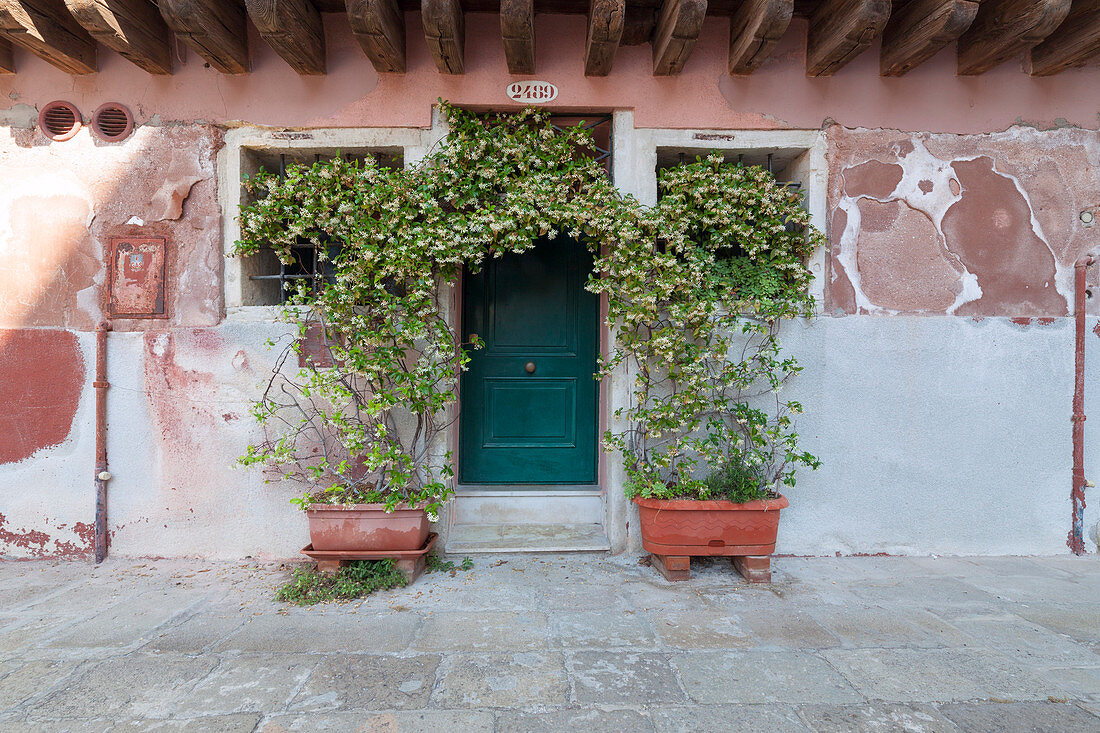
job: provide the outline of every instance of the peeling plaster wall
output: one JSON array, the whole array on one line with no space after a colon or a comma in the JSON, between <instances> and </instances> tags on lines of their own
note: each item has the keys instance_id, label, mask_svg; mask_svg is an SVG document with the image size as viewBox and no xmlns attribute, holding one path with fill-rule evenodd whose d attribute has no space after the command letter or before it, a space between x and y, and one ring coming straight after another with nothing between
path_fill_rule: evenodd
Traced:
<instances>
[{"instance_id":1,"label":"peeling plaster wall","mask_svg":"<svg viewBox=\"0 0 1100 733\"><path fill-rule=\"evenodd\" d=\"M975 79L956 78L952 47L902 79L880 79L874 47L831 79L804 77L805 23L796 22L763 69L746 79L725 75L726 23L709 23L683 76L655 79L648 46L621 49L607 80L582 76L583 18L538 16L538 33L559 42L540 46L539 76L560 85L559 109L616 109L616 182L645 202L654 198L657 147L769 145L809 150L792 166L809 186L811 211L829 232L829 247L810 264L823 272L821 318L786 326L784 340L806 368L790 389L807 409L799 424L807 448L825 460L820 472L803 472L781 527L780 553L1063 553L1070 520L1070 401L1073 381L1072 264L1080 255L1100 248L1100 224L1083 225L1081 211L1100 215L1100 66L1073 70L1049 79L1029 79L1013 61ZM153 79L111 53L103 53L101 73L74 79L17 49L18 75L1 78L0 149L0 371L9 408L0 438L0 557L88 556L93 516L94 328L106 310L104 250L111 235L164 235L168 240L168 319L115 321L109 348L110 523L112 552L120 556L291 557L307 542L304 518L288 502L296 487L264 483L262 472L232 467L256 431L247 409L273 363L264 341L287 336L268 309L226 304L225 240L234 230L221 206L235 198L217 180L218 154L235 125L339 128L342 141L363 126L428 128L435 98L506 109L504 64L495 16L469 15L469 34L494 40L468 44L468 75L453 78L436 73L419 33L409 33L409 74L377 77L340 19L328 17L329 75L301 79L254 36L254 74L229 78L206 68L187 50L175 76ZM140 125L124 144L103 144L84 131L66 143L51 143L34 129L37 108L56 97L72 100L86 113L108 100L132 106ZM607 530L615 549L639 550L635 511L621 496L622 474L612 458L605 476ZM1100 411L1100 339L1089 333L1086 410ZM1086 422L1086 474L1100 477L1100 421ZM1095 535L1100 499L1089 489L1086 528ZM627 396L629 374L608 385L613 407ZM420 130L389 130L374 137L419 138ZM1091 329L1100 307L1090 299Z\"/></svg>"},{"instance_id":2,"label":"peeling plaster wall","mask_svg":"<svg viewBox=\"0 0 1100 733\"><path fill-rule=\"evenodd\" d=\"M112 379L108 452L115 477L110 484L112 551L120 555L200 556L231 559L245 557L293 557L305 543L305 519L288 501L299 491L281 483L265 484L261 472L235 468L234 463L257 434L249 413L250 400L261 387L277 352L267 348L265 341L282 336L285 328L263 323L244 324L226 323L218 327L111 335Z\"/></svg>"},{"instance_id":3,"label":"peeling plaster wall","mask_svg":"<svg viewBox=\"0 0 1100 733\"><path fill-rule=\"evenodd\" d=\"M80 397L62 440L58 444L42 447L26 459L0 464L0 557L60 557L81 558L89 556L93 548L94 502L93 474L94 458L94 397L90 388L90 378L83 378ZM76 334L80 357L84 365L94 365L95 335L90 333ZM22 416L21 425L33 423L34 417ZM34 367L27 363L28 371Z\"/></svg>"},{"instance_id":4,"label":"peeling plaster wall","mask_svg":"<svg viewBox=\"0 0 1100 733\"><path fill-rule=\"evenodd\" d=\"M264 485L262 475L232 468L256 429L248 416L248 403L272 365L266 339L283 336L286 328L271 322L224 324L223 250L214 160L224 132L207 124L169 127L143 126L123 144L103 145L84 132L64 144L50 143L34 130L0 127L0 393L7 408L0 430L0 557L85 556L91 551L93 514L95 324L106 315L104 250L110 237L119 234L163 235L168 241L168 319L159 320L114 319L108 347L108 454L114 478L108 486L112 552L122 555L191 555L212 557L291 556L301 547L304 521L289 503L292 487Z\"/></svg>"},{"instance_id":5,"label":"peeling plaster wall","mask_svg":"<svg viewBox=\"0 0 1100 733\"><path fill-rule=\"evenodd\" d=\"M103 265L104 249L112 235L143 233L164 236L170 241L167 265L171 281L168 323L118 320L116 330L217 325L224 310L221 243L221 210L217 200L215 155L222 142L222 131L210 125L167 127L142 126L123 143L108 145L98 142L85 130L66 143L50 143L38 130L0 128L0 328L53 327L92 330L106 311Z\"/></svg>"},{"instance_id":6,"label":"peeling plaster wall","mask_svg":"<svg viewBox=\"0 0 1100 733\"><path fill-rule=\"evenodd\" d=\"M831 251L826 279L826 310L831 313L914 313L974 316L1058 317L1072 311L1074 261L1100 246L1100 225L1083 225L1080 213L1100 214L1100 132L1077 129L1042 131L1020 126L991 135L951 135L851 129L834 126L828 130L831 177L829 194ZM1093 300L1088 312L1100 312Z\"/></svg>"}]
</instances>

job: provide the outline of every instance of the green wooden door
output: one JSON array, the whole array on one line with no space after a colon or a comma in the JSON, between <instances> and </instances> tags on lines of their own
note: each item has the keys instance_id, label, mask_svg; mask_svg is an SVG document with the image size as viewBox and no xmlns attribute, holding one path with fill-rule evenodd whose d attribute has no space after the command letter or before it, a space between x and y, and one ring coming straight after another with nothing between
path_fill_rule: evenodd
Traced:
<instances>
[{"instance_id":1,"label":"green wooden door","mask_svg":"<svg viewBox=\"0 0 1100 733\"><path fill-rule=\"evenodd\" d=\"M488 260L480 274L465 276L463 294L463 341L476 334L485 342L484 348L471 351L471 361L462 379L460 417L460 481L469 484L594 484L596 480L597 424L597 383L593 376L596 368L599 313L598 297L583 288L592 266L592 258L584 246L566 237L543 241L522 255L511 254Z\"/></svg>"}]
</instances>

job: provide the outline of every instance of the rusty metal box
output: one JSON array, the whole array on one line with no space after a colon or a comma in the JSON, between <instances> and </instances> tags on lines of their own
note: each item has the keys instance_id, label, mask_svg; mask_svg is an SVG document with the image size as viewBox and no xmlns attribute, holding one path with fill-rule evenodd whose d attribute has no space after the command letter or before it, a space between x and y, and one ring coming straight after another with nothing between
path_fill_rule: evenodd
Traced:
<instances>
[{"instance_id":1,"label":"rusty metal box","mask_svg":"<svg viewBox=\"0 0 1100 733\"><path fill-rule=\"evenodd\" d=\"M167 318L166 278L167 272L166 239L162 237L140 236L118 236L109 238L108 284L109 298L109 313L112 318Z\"/></svg>"}]
</instances>

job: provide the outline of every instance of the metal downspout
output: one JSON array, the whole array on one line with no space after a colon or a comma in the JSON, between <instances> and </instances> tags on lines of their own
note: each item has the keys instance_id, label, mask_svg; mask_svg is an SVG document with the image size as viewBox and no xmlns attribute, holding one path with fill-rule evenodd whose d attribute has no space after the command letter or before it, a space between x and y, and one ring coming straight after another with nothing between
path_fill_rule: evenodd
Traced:
<instances>
[{"instance_id":1,"label":"metal downspout","mask_svg":"<svg viewBox=\"0 0 1100 733\"><path fill-rule=\"evenodd\" d=\"M1091 482L1086 481L1084 474L1084 422L1086 418L1084 411L1085 330L1086 326L1085 310L1086 268L1096 260L1091 256L1087 256L1075 262L1075 384L1073 400L1072 433L1073 466L1071 495L1072 507L1072 526L1067 543L1074 554L1081 555L1085 553L1083 524L1085 504L1085 489Z\"/></svg>"},{"instance_id":2,"label":"metal downspout","mask_svg":"<svg viewBox=\"0 0 1100 733\"><path fill-rule=\"evenodd\" d=\"M95 390L95 425L96 429L95 486L96 490L94 536L95 562L100 563L106 558L108 547L107 516L107 482L112 478L108 471L106 435L107 431L107 418L106 414L108 381L107 380L107 333L111 328L110 322L105 320L97 325L96 354L96 376L93 386Z\"/></svg>"}]
</instances>

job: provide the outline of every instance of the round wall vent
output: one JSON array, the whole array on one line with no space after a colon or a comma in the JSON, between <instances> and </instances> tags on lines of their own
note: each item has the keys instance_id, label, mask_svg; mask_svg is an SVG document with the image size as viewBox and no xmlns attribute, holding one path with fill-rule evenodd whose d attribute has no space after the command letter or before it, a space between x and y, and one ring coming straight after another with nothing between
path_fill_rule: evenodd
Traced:
<instances>
[{"instance_id":1,"label":"round wall vent","mask_svg":"<svg viewBox=\"0 0 1100 733\"><path fill-rule=\"evenodd\" d=\"M48 138L55 141L65 141L75 136L82 126L82 121L80 113L73 104L63 101L53 101L44 106L40 112L39 119L39 127Z\"/></svg>"},{"instance_id":2,"label":"round wall vent","mask_svg":"<svg viewBox=\"0 0 1100 733\"><path fill-rule=\"evenodd\" d=\"M91 127L96 136L105 141L110 142L120 141L129 136L133 129L134 123L132 115L128 108L118 103L106 103L98 108L92 116Z\"/></svg>"}]
</instances>

